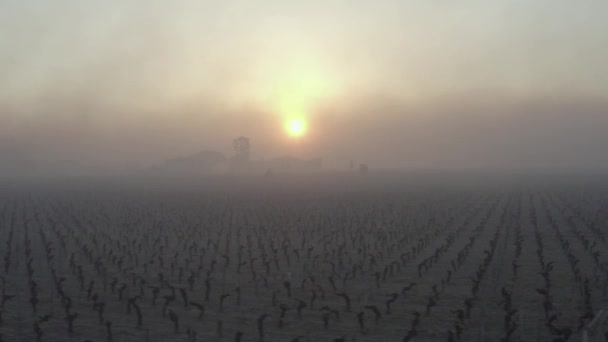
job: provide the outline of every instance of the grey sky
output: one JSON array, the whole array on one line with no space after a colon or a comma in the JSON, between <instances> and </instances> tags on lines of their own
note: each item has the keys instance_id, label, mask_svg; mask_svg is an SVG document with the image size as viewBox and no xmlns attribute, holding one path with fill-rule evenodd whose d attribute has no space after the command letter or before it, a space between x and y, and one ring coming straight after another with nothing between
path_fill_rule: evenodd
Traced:
<instances>
[{"instance_id":1,"label":"grey sky","mask_svg":"<svg viewBox=\"0 0 608 342\"><path fill-rule=\"evenodd\" d=\"M608 110L608 2L601 0L571 1L562 0L426 1L250 1L0 0L0 154L5 160L38 159L145 165L173 156L210 148L228 152L231 137L243 134L250 136L258 156L293 154L338 160L353 158L387 166L448 167L601 167L601 153L608 144L607 132ZM309 134L297 141L286 136L282 126L287 117L298 114L309 122Z\"/></svg>"}]
</instances>

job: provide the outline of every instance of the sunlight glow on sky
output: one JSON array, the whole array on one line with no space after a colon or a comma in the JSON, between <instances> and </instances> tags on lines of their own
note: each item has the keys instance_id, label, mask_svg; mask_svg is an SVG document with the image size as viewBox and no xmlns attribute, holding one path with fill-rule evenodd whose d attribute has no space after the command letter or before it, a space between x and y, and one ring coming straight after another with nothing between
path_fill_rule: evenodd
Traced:
<instances>
[{"instance_id":1,"label":"sunlight glow on sky","mask_svg":"<svg viewBox=\"0 0 608 342\"><path fill-rule=\"evenodd\" d=\"M298 138L305 134L307 129L306 121L302 118L297 117L295 118L289 119L286 124L287 131L290 136L296 138Z\"/></svg>"},{"instance_id":2,"label":"sunlight glow on sky","mask_svg":"<svg viewBox=\"0 0 608 342\"><path fill-rule=\"evenodd\" d=\"M182 0L174 2L149 1L145 7L138 1L14 0L4 0L0 6L0 70L12 80L0 89L14 97L29 99L51 89L58 93L86 86L103 95L101 100L124 105L149 95L166 104L186 101L204 95L232 104L245 101L265 102L268 97L290 95L278 102L308 102L297 106L308 106L311 98L337 91L389 92L403 96L426 96L490 87L512 92L539 93L550 91L573 91L596 94L606 94L606 78L598 69L606 70L608 24L603 16L608 10L606 1L594 0L577 3L563 0L549 1L498 0L493 2L472 0L457 3L434 1L314 1L236 1L217 2Z\"/></svg>"},{"instance_id":3,"label":"sunlight glow on sky","mask_svg":"<svg viewBox=\"0 0 608 342\"><path fill-rule=\"evenodd\" d=\"M515 116L513 107L532 114L543 108L573 108L574 113L602 107L608 99L608 1L602 0L501 0L429 1L395 0L372 1L352 0L235 0L219 1L201 0L151 1L127 0L0 0L0 125L5 132L0 143L11 148L13 154L84 156L108 155L111 160L118 133L123 135L121 146L133 151L121 158L149 160L199 150L203 146L221 146L234 135L249 135L259 150L277 154L298 153L310 156L330 154L365 153L378 157L377 149L409 135L396 133L410 129L420 133L440 129L443 118L466 123L466 114L477 110L485 115ZM306 133L296 152L285 137L285 124L297 118L304 121ZM395 129L393 141L382 133L370 133L375 126L379 132ZM430 123L399 122L417 117ZM417 151L421 165L432 161ZM562 100L570 104L558 106L553 103ZM150 149L150 136L158 146ZM354 139L360 145L346 143L346 139Z\"/></svg>"}]
</instances>

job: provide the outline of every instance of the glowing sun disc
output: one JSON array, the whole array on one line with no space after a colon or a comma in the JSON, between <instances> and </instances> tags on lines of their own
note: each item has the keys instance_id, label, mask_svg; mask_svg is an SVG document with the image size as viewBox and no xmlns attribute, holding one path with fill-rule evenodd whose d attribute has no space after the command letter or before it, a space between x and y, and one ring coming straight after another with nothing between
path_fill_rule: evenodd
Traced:
<instances>
[{"instance_id":1,"label":"glowing sun disc","mask_svg":"<svg viewBox=\"0 0 608 342\"><path fill-rule=\"evenodd\" d=\"M286 127L287 132L290 136L295 137L299 137L305 134L307 129L306 123L301 119L297 118L293 119L291 119L287 122Z\"/></svg>"}]
</instances>

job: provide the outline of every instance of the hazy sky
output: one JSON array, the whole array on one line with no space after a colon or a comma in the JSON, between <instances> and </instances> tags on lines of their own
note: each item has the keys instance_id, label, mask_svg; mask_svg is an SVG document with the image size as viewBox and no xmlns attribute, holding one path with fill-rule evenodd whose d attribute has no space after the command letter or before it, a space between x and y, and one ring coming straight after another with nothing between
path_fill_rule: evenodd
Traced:
<instances>
[{"instance_id":1,"label":"hazy sky","mask_svg":"<svg viewBox=\"0 0 608 342\"><path fill-rule=\"evenodd\" d=\"M603 158L608 142L608 0L468 0L458 1L436 0L413 1L251 0L225 1L173 0L0 0L0 155L3 164L66 160L109 165L151 165L164 159L208 149L229 153L231 138L240 135L250 136L256 157L290 154L305 157L322 156L332 163L342 163L351 158L384 166L442 167L576 167L587 168L608 167L608 158ZM309 130L303 138L292 139L284 131L285 120L295 116L306 119Z\"/></svg>"}]
</instances>

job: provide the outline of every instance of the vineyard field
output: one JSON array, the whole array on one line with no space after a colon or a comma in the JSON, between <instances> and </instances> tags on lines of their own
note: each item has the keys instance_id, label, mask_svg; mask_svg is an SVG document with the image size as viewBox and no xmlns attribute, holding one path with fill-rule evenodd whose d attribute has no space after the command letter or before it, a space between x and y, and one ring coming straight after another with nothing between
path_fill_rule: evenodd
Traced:
<instances>
[{"instance_id":1,"label":"vineyard field","mask_svg":"<svg viewBox=\"0 0 608 342\"><path fill-rule=\"evenodd\" d=\"M602 312L608 306L608 183L596 178L514 179L504 176L484 180L470 176L340 175L336 174L263 177L218 176L213 179L160 181L43 181L0 185L0 341L187 341L347 341L394 342L407 341L582 341L585 333L590 341L606 341Z\"/></svg>"}]
</instances>

